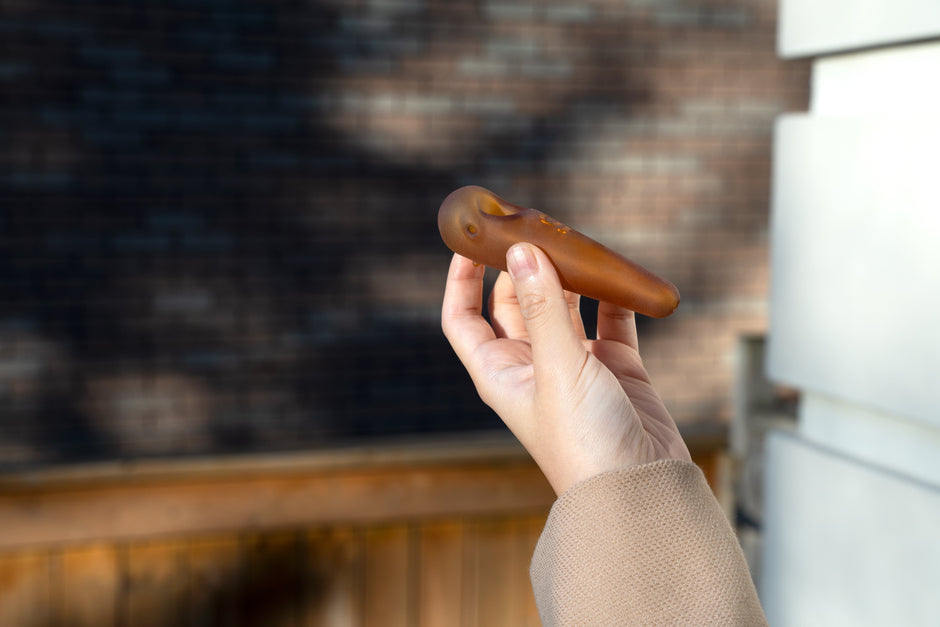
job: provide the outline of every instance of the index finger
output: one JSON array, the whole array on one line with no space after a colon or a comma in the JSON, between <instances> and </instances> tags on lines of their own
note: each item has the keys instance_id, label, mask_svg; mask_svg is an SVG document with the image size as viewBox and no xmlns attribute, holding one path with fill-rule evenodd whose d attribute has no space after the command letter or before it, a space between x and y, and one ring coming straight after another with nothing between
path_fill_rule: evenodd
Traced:
<instances>
[{"instance_id":1,"label":"index finger","mask_svg":"<svg viewBox=\"0 0 940 627\"><path fill-rule=\"evenodd\" d=\"M460 360L466 365L476 348L488 341L496 338L494 330L482 316L483 298L483 280L485 267L455 253L449 269L442 307L442 328L444 333Z\"/></svg>"}]
</instances>

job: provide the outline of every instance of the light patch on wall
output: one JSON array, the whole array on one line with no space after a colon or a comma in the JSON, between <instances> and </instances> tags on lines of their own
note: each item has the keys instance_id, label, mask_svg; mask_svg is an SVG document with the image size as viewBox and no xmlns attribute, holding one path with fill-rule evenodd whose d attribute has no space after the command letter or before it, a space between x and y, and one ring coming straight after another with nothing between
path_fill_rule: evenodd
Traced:
<instances>
[{"instance_id":1,"label":"light patch on wall","mask_svg":"<svg viewBox=\"0 0 940 627\"><path fill-rule=\"evenodd\" d=\"M347 92L334 95L320 113L330 126L338 130L354 147L399 163L446 167L455 165L481 141L480 126L480 112L473 105L473 100L464 101L447 96L409 92L367 91Z\"/></svg>"},{"instance_id":2,"label":"light patch on wall","mask_svg":"<svg viewBox=\"0 0 940 627\"><path fill-rule=\"evenodd\" d=\"M43 459L45 454L41 445L36 442L36 429L41 426L35 422L42 417L47 398L65 394L70 380L68 373L70 362L68 355L61 345L29 329L20 328L16 321L8 322L0 321L0 407L4 408L0 425L0 464L13 464L35 462Z\"/></svg>"},{"instance_id":3,"label":"light patch on wall","mask_svg":"<svg viewBox=\"0 0 940 627\"><path fill-rule=\"evenodd\" d=\"M211 390L198 378L174 373L155 373L133 372L92 377L87 384L83 405L91 425L102 434L120 444L122 454L133 456L193 452L207 449L211 442L210 423L212 412Z\"/></svg>"},{"instance_id":4,"label":"light patch on wall","mask_svg":"<svg viewBox=\"0 0 940 627\"><path fill-rule=\"evenodd\" d=\"M447 258L440 255L418 254L406 254L390 259L386 257L372 257L363 259L361 267L351 274L364 284L363 288L370 292L370 300L400 311L409 311L436 324L440 314L440 300L443 294L445 274L447 270ZM437 281L428 280L428 268L441 268Z\"/></svg>"}]
</instances>

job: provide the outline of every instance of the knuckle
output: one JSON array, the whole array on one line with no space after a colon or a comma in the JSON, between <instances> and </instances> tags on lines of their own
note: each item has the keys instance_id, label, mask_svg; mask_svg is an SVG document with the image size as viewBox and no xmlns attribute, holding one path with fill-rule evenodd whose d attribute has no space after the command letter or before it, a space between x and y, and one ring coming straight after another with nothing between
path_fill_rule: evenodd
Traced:
<instances>
[{"instance_id":1,"label":"knuckle","mask_svg":"<svg viewBox=\"0 0 940 627\"><path fill-rule=\"evenodd\" d=\"M547 317L550 307L550 301L542 293L528 293L520 296L519 300L520 310L524 318L528 320L538 320Z\"/></svg>"}]
</instances>

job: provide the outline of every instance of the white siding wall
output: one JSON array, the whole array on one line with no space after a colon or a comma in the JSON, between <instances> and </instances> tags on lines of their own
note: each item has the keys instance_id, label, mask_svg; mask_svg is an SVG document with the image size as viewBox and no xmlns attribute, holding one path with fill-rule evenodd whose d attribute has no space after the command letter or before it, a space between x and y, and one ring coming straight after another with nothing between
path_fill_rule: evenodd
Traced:
<instances>
[{"instance_id":1,"label":"white siding wall","mask_svg":"<svg viewBox=\"0 0 940 627\"><path fill-rule=\"evenodd\" d=\"M796 434L774 434L769 442L766 461L764 552L760 592L771 625L940 625L940 395L940 0L781 0L780 52L783 57L815 56L810 113L781 118L776 131L771 245L772 259L771 319L767 364L769 378L801 389L802 399Z\"/></svg>"},{"instance_id":2,"label":"white siding wall","mask_svg":"<svg viewBox=\"0 0 940 627\"><path fill-rule=\"evenodd\" d=\"M779 18L779 52L785 58L804 57L829 54L855 49L933 38L940 32L940 3L935 0L781 0Z\"/></svg>"}]
</instances>

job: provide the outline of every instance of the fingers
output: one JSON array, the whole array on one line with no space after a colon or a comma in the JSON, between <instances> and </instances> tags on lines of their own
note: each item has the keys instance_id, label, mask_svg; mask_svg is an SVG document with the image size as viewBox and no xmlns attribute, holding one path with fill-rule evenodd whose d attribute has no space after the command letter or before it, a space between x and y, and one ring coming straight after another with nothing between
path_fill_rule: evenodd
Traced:
<instances>
[{"instance_id":1,"label":"fingers","mask_svg":"<svg viewBox=\"0 0 940 627\"><path fill-rule=\"evenodd\" d=\"M490 295L489 304L490 317L497 336L528 341L528 336L522 315L519 308L519 303L514 286L510 277L506 272L502 272L498 277ZM585 339L585 332L580 310L580 294L566 291L565 296L570 316L576 332L581 338Z\"/></svg>"},{"instance_id":2,"label":"fingers","mask_svg":"<svg viewBox=\"0 0 940 627\"><path fill-rule=\"evenodd\" d=\"M507 260L509 271L519 304L519 309L532 349L537 377L540 369L553 369L556 365L580 367L585 357L585 349L572 321L571 310L554 268L545 253L531 244L517 244L508 251Z\"/></svg>"},{"instance_id":3,"label":"fingers","mask_svg":"<svg viewBox=\"0 0 940 627\"><path fill-rule=\"evenodd\" d=\"M497 278L490 295L489 304L490 318L494 329L498 337L527 340L528 338L523 319L519 309L519 304L512 281L507 273L501 272Z\"/></svg>"},{"instance_id":4,"label":"fingers","mask_svg":"<svg viewBox=\"0 0 940 627\"><path fill-rule=\"evenodd\" d=\"M566 300L568 304L570 316L576 333L581 339L586 339L586 334L583 319L580 310L580 304L581 296L574 292L566 291L565 294Z\"/></svg>"},{"instance_id":5,"label":"fingers","mask_svg":"<svg viewBox=\"0 0 940 627\"><path fill-rule=\"evenodd\" d=\"M624 344L638 351L638 340L634 312L602 301L598 306L597 323L597 339L613 341Z\"/></svg>"},{"instance_id":6,"label":"fingers","mask_svg":"<svg viewBox=\"0 0 940 627\"><path fill-rule=\"evenodd\" d=\"M473 354L477 347L486 342L495 338L493 330L482 316L482 291L485 266L474 264L471 260L455 254L449 269L442 308L442 328L446 337L460 359L468 369Z\"/></svg>"}]
</instances>

